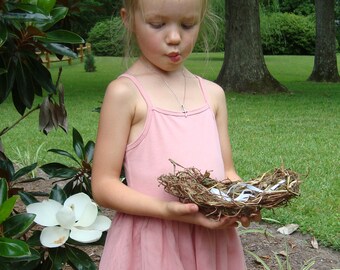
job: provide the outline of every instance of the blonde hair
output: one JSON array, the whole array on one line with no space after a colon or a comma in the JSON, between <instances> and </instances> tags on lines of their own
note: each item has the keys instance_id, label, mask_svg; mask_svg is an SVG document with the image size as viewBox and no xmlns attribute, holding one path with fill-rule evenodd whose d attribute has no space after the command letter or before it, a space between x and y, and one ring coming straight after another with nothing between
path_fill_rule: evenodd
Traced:
<instances>
[{"instance_id":1,"label":"blonde hair","mask_svg":"<svg viewBox=\"0 0 340 270\"><path fill-rule=\"evenodd\" d=\"M127 59L138 56L139 52L135 36L131 28L134 24L134 15L135 11L139 8L139 0L123 0L123 8L125 8L127 16L125 22L124 21L125 29L124 37L125 43L125 47L124 54ZM201 0L201 22L200 33L199 37L202 43L204 44L205 52L209 52L209 49L211 45L211 42L209 42L208 37L213 37L213 39L217 40L218 32L218 27L216 21L220 18L210 11L208 0Z\"/></svg>"}]
</instances>

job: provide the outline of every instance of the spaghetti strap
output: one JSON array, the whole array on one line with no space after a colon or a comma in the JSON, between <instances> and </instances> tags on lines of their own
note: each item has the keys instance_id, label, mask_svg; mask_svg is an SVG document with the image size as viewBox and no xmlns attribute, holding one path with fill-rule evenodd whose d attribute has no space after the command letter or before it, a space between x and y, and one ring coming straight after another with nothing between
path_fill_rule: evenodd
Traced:
<instances>
[{"instance_id":1,"label":"spaghetti strap","mask_svg":"<svg viewBox=\"0 0 340 270\"><path fill-rule=\"evenodd\" d=\"M119 78L124 77L125 77L131 80L135 85L141 95L145 101L147 105L149 111L150 110L154 107L153 106L151 100L146 92L143 87L140 81L134 76L130 74L126 73L123 74L119 76Z\"/></svg>"},{"instance_id":2,"label":"spaghetti strap","mask_svg":"<svg viewBox=\"0 0 340 270\"><path fill-rule=\"evenodd\" d=\"M207 90L206 90L204 81L202 77L198 76L195 77L198 79L199 83L204 99L206 103L210 106L209 102L208 101L207 94Z\"/></svg>"}]
</instances>

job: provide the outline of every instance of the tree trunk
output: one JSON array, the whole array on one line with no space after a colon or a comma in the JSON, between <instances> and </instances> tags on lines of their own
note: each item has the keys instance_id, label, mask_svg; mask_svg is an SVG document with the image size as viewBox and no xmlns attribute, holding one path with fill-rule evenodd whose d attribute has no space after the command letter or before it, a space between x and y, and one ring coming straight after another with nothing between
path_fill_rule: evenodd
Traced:
<instances>
[{"instance_id":1,"label":"tree trunk","mask_svg":"<svg viewBox=\"0 0 340 270\"><path fill-rule=\"evenodd\" d=\"M316 44L314 62L314 67L311 75L308 80L322 82L320 81L333 82L340 82L340 77L338 71L337 65L336 50L336 40L335 17L335 0L315 0L316 12Z\"/></svg>"},{"instance_id":2,"label":"tree trunk","mask_svg":"<svg viewBox=\"0 0 340 270\"><path fill-rule=\"evenodd\" d=\"M226 29L225 38L225 50L223 66L216 81L220 86L227 91L233 90L240 92L262 93L275 92L283 92L288 90L271 76L267 68L264 59L261 42L260 30L259 4L258 0L225 0Z\"/></svg>"}]
</instances>

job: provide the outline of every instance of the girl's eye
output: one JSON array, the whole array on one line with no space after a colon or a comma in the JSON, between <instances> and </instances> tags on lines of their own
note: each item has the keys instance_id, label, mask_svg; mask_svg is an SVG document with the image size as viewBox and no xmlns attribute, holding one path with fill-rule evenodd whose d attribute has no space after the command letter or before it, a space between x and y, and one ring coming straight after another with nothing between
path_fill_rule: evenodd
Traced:
<instances>
[{"instance_id":1,"label":"girl's eye","mask_svg":"<svg viewBox=\"0 0 340 270\"><path fill-rule=\"evenodd\" d=\"M150 25L150 26L155 29L159 29L165 24L161 22L153 22L148 24Z\"/></svg>"},{"instance_id":2,"label":"girl's eye","mask_svg":"<svg viewBox=\"0 0 340 270\"><path fill-rule=\"evenodd\" d=\"M182 26L182 28L188 30L194 27L196 25L191 23L187 24L183 23Z\"/></svg>"}]
</instances>

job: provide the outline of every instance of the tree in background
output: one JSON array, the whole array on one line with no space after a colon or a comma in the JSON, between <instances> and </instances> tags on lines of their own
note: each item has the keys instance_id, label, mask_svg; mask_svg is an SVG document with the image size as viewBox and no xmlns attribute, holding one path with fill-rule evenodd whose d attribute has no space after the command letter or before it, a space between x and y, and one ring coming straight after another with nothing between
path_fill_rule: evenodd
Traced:
<instances>
[{"instance_id":1,"label":"tree in background","mask_svg":"<svg viewBox=\"0 0 340 270\"><path fill-rule=\"evenodd\" d=\"M315 81L340 82L340 77L338 71L337 65L336 50L336 40L335 17L335 0L315 0L316 10L316 43L314 63L313 71L308 80Z\"/></svg>"},{"instance_id":2,"label":"tree in background","mask_svg":"<svg viewBox=\"0 0 340 270\"><path fill-rule=\"evenodd\" d=\"M275 92L284 92L288 90L282 85L271 75L266 66L262 50L260 32L259 1L235 0L225 0L225 7L226 26L225 41L225 51L223 65L216 81L224 90L234 90L240 92L262 93Z\"/></svg>"}]
</instances>

